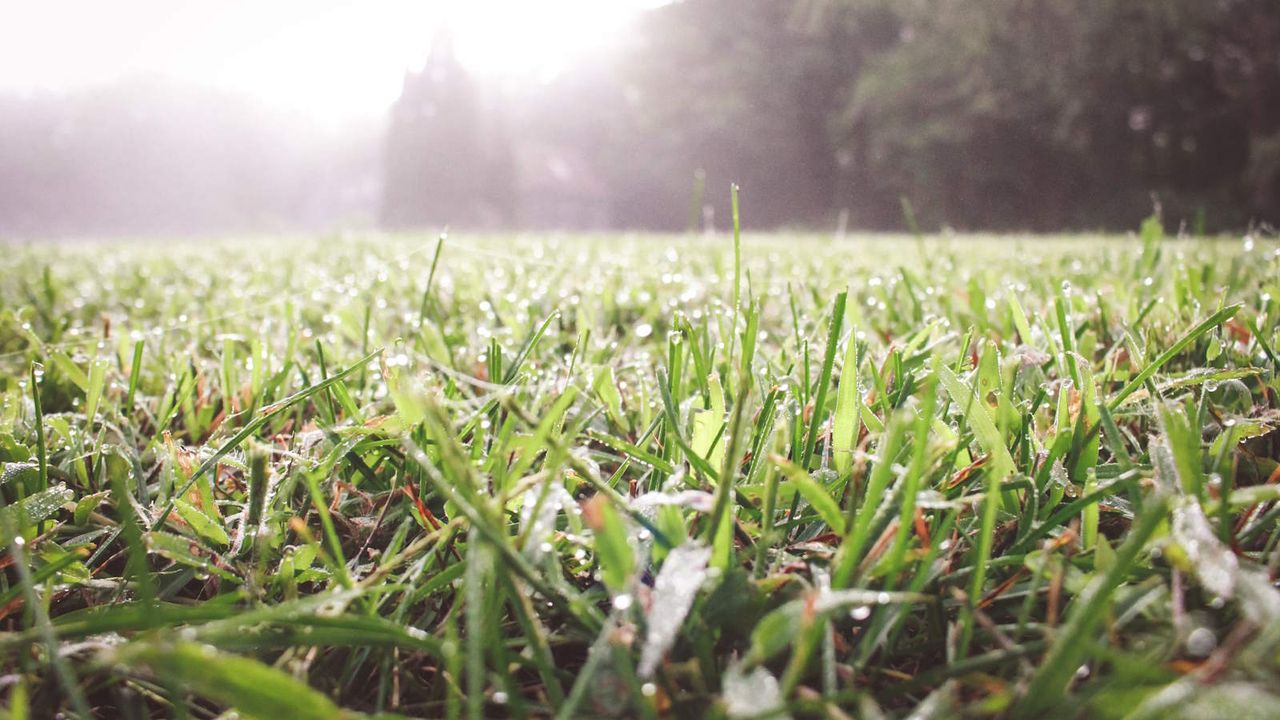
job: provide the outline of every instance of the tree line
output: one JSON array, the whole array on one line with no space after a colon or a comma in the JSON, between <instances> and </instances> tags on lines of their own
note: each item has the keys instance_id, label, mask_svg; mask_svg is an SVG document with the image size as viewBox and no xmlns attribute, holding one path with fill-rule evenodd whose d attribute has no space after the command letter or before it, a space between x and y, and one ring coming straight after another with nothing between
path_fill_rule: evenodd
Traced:
<instances>
[{"instance_id":1,"label":"tree line","mask_svg":"<svg viewBox=\"0 0 1280 720\"><path fill-rule=\"evenodd\" d=\"M1158 205L1168 221L1195 229L1236 229L1280 218L1280 7L1274 0L688 0L649 11L610 56L576 67L548 85L495 97L452 77L454 94L435 95L436 113L414 125L423 87L409 78L388 145L388 168L384 217L394 224L441 222L539 224L538 209L569 196L607 205L606 226L676 231L712 220L730 182L740 183L753 227L902 229L914 222L924 229L1054 230L1131 228ZM421 180L432 171L450 179L449 188L477 187L471 205L454 196L449 207L415 213L414 204L441 197L436 184ZM577 175L556 183L532 148L551 148Z\"/></svg>"}]
</instances>

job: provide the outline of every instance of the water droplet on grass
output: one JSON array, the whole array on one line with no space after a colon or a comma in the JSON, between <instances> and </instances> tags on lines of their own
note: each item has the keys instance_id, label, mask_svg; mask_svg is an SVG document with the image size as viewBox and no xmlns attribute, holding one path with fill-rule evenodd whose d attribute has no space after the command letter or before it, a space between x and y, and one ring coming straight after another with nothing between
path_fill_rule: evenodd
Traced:
<instances>
[{"instance_id":1,"label":"water droplet on grass","mask_svg":"<svg viewBox=\"0 0 1280 720\"><path fill-rule=\"evenodd\" d=\"M1213 631L1204 627L1198 627L1191 632L1188 637L1185 644L1186 650L1189 655L1196 658L1204 658L1211 654L1217 646L1217 638Z\"/></svg>"}]
</instances>

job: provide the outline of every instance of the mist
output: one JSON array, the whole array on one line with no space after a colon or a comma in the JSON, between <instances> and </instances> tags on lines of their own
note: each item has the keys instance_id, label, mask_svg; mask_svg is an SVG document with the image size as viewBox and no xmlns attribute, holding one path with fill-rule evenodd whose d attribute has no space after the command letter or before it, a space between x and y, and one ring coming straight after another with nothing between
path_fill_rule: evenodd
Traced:
<instances>
[{"instance_id":1,"label":"mist","mask_svg":"<svg viewBox=\"0 0 1280 720\"><path fill-rule=\"evenodd\" d=\"M122 67L117 78L0 86L0 238L174 236L347 230L700 230L725 224L729 183L742 186L745 218L756 228L1034 230L1129 229L1156 208L1178 223L1200 229L1242 229L1280 220L1280 8L1262 0L1162 3L1040 1L977 7L951 2L927 9L873 0L688 0L634 12L608 36L587 25L579 33L598 38L552 63L514 53L508 68L465 61L487 30L469 25L469 37L446 20L402 32L418 60L377 66L358 60L361 47L340 48L294 74L327 115L287 103L289 75L260 88ZM357 91L367 76L340 77L345 57L377 84L400 88L383 102ZM283 76L261 55L263 76Z\"/></svg>"}]
</instances>

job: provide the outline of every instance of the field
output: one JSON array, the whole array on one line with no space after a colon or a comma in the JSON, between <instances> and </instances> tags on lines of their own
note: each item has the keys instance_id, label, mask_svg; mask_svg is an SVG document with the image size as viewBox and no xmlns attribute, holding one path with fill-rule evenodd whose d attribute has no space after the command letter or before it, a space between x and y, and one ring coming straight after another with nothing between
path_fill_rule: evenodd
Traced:
<instances>
[{"instance_id":1,"label":"field","mask_svg":"<svg viewBox=\"0 0 1280 720\"><path fill-rule=\"evenodd\" d=\"M583 237L336 237L296 240L7 246L0 264L0 541L0 694L9 717L329 718L381 714L417 717L1045 718L1280 717L1280 362L1280 247L1265 238L1178 240L1150 221L1133 237Z\"/></svg>"}]
</instances>

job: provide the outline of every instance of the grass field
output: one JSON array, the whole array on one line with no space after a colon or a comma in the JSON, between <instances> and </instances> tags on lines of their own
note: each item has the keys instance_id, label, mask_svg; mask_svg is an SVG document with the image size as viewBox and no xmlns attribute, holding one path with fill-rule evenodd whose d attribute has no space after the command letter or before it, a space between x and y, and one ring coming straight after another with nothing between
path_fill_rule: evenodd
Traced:
<instances>
[{"instance_id":1,"label":"grass field","mask_svg":"<svg viewBox=\"0 0 1280 720\"><path fill-rule=\"evenodd\" d=\"M1280 248L1267 239L1175 240L1150 223L1134 238L1017 238L615 237L365 238L7 247L0 263L0 541L0 692L10 717L191 717L326 718L382 713L421 717L1096 717L1101 718L1280 717L1280 378Z\"/></svg>"}]
</instances>

